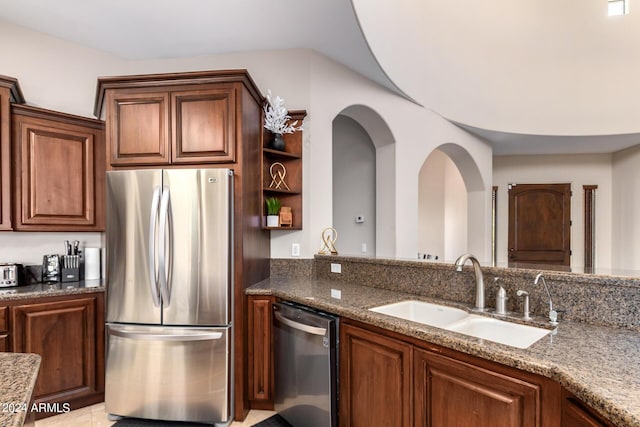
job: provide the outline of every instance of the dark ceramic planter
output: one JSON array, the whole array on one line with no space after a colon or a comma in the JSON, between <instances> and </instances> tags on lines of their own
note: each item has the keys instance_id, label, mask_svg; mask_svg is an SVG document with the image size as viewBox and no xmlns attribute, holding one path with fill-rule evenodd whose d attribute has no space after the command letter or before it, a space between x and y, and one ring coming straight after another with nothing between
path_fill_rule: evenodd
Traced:
<instances>
[{"instance_id":1,"label":"dark ceramic planter","mask_svg":"<svg viewBox=\"0 0 640 427\"><path fill-rule=\"evenodd\" d=\"M269 147L270 148L275 150L284 151L285 147L285 143L282 134L276 133L271 141Z\"/></svg>"}]
</instances>

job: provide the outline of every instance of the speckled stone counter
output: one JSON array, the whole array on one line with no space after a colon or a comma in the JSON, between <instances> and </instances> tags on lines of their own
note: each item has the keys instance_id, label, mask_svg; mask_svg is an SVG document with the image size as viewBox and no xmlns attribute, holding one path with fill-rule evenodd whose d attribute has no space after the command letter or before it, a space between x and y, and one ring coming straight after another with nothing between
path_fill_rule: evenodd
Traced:
<instances>
[{"instance_id":1,"label":"speckled stone counter","mask_svg":"<svg viewBox=\"0 0 640 427\"><path fill-rule=\"evenodd\" d=\"M50 296L59 296L99 292L104 292L105 289L100 279L95 281L65 282L42 283L24 286L5 288L0 288L0 302Z\"/></svg>"},{"instance_id":2,"label":"speckled stone counter","mask_svg":"<svg viewBox=\"0 0 640 427\"><path fill-rule=\"evenodd\" d=\"M568 321L561 322L556 331L540 340L527 349L520 349L369 311L368 308L408 299L416 299L468 308L464 303L453 303L410 293L366 286L341 281L319 278L270 278L247 289L246 293L250 295L271 295L310 306L489 360L526 371L542 375L555 380L615 424L621 426L640 427L640 371L637 367L640 356L640 333L633 330ZM341 290L341 299L331 298L331 289ZM546 322L541 318L533 318L538 327ZM520 318L519 314L511 313L514 319Z\"/></svg>"},{"instance_id":3,"label":"speckled stone counter","mask_svg":"<svg viewBox=\"0 0 640 427\"><path fill-rule=\"evenodd\" d=\"M0 426L7 427L15 427L22 426L28 413L25 409L29 408L32 392L36 381L41 359L39 355L34 354L12 353L0 353Z\"/></svg>"}]
</instances>

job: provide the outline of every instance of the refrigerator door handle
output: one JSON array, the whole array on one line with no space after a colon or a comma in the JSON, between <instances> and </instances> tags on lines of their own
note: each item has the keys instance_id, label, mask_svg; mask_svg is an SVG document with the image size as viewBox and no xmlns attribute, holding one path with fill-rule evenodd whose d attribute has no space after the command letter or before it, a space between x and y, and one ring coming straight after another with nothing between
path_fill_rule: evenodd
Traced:
<instances>
[{"instance_id":1,"label":"refrigerator door handle","mask_svg":"<svg viewBox=\"0 0 640 427\"><path fill-rule=\"evenodd\" d=\"M292 328L308 333L316 335L324 336L327 332L326 328L317 327L297 322L287 318L278 312L274 312L275 318L283 324Z\"/></svg>"},{"instance_id":2,"label":"refrigerator door handle","mask_svg":"<svg viewBox=\"0 0 640 427\"><path fill-rule=\"evenodd\" d=\"M160 301L158 285L158 275L156 263L157 226L158 212L161 189L158 185L154 191L151 204L149 234L149 244L148 263L150 283L150 287L153 303L155 307L160 307Z\"/></svg>"},{"instance_id":3,"label":"refrigerator door handle","mask_svg":"<svg viewBox=\"0 0 640 427\"><path fill-rule=\"evenodd\" d=\"M220 332L202 332L178 334L162 334L138 332L126 331L114 328L110 328L109 334L115 336L127 339L143 340L148 341L178 341L182 342L193 341L198 341L217 340L222 338L223 334Z\"/></svg>"},{"instance_id":4,"label":"refrigerator door handle","mask_svg":"<svg viewBox=\"0 0 640 427\"><path fill-rule=\"evenodd\" d=\"M168 187L163 187L162 196L160 204L159 242L159 270L160 292L162 296L163 303L165 307L170 306L170 294L168 286L168 277L170 277L170 272L167 268L168 260L167 247L169 247L169 255L171 251L171 229L167 231L170 215L170 192ZM170 262L168 267L171 268Z\"/></svg>"}]
</instances>

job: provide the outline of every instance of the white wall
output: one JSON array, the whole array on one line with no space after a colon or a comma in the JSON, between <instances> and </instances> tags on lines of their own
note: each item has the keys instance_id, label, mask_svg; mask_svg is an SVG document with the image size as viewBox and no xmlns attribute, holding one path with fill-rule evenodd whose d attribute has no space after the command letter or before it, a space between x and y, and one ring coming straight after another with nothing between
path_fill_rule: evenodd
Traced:
<instances>
[{"instance_id":1,"label":"white wall","mask_svg":"<svg viewBox=\"0 0 640 427\"><path fill-rule=\"evenodd\" d=\"M346 254L376 256L375 238L376 234L376 163L375 148L371 139L362 127L355 121L349 117L338 115L333 122L333 142L332 146L333 154L332 170L333 176L333 226L338 232L338 239L335 245L340 254ZM361 215L364 219L364 223L355 223L355 217ZM361 250L363 243L366 247L365 251Z\"/></svg>"},{"instance_id":2,"label":"white wall","mask_svg":"<svg viewBox=\"0 0 640 427\"><path fill-rule=\"evenodd\" d=\"M632 147L613 154L613 215L612 238L613 242L612 261L612 269L640 270L640 144Z\"/></svg>"},{"instance_id":3,"label":"white wall","mask_svg":"<svg viewBox=\"0 0 640 427\"><path fill-rule=\"evenodd\" d=\"M42 34L0 22L0 36L5 43L0 61L0 73L18 78L28 101L42 107L88 116L92 115L96 81L98 76L233 68L247 68L262 91L269 90L284 98L289 109L307 109L303 142L303 231L272 231L272 257L291 257L291 243L301 243L301 257L310 258L319 250L321 230L332 224L332 121L345 108L355 105L365 105L378 113L388 125L396 142L378 150L377 157L394 162L392 167L384 172L394 171L384 183L393 187L394 200L387 202L388 211L382 213L392 221L386 230L378 231L376 239L378 248L393 248L393 256L414 258L417 251L418 174L422 164L431 151L442 144L453 142L464 147L478 164L483 182L491 183L491 149L487 144L461 130L433 112L403 99L356 73L313 51L303 49L282 51L252 52L152 61L126 61L101 52L74 45ZM490 190L480 198L483 205L476 211L479 225L471 231L481 243L477 252L479 258L489 259L489 240ZM0 233L0 261L12 257L13 247L28 246L22 233ZM44 253L60 251L57 237L33 257L39 261ZM98 237L89 235L78 240L89 240Z\"/></svg>"},{"instance_id":4,"label":"white wall","mask_svg":"<svg viewBox=\"0 0 640 427\"><path fill-rule=\"evenodd\" d=\"M497 260L500 265L507 264L508 226L508 183L530 184L551 183L571 183L572 194L571 209L572 226L571 231L571 266L579 268L584 266L584 200L583 185L598 185L596 192L595 232L596 252L595 268L611 269L612 237L612 175L610 154L579 155L501 156L495 156L493 164L493 185L498 186L497 201Z\"/></svg>"}]
</instances>

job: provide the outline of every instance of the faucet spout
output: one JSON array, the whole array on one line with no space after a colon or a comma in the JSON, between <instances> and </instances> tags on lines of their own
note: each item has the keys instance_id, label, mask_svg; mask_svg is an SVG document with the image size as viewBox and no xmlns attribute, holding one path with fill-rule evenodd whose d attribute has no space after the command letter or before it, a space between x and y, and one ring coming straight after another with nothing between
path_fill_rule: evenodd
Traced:
<instances>
[{"instance_id":1,"label":"faucet spout","mask_svg":"<svg viewBox=\"0 0 640 427\"><path fill-rule=\"evenodd\" d=\"M545 289L545 290L549 299L549 317L550 323L554 326L558 324L557 319L558 314L556 310L553 309L553 304L551 296L544 277L542 273L539 273L534 280L534 285L537 285L541 279Z\"/></svg>"},{"instance_id":2,"label":"faucet spout","mask_svg":"<svg viewBox=\"0 0 640 427\"><path fill-rule=\"evenodd\" d=\"M455 267L457 272L461 272L464 266L467 261L471 261L473 267L476 285L476 297L475 306L476 310L481 311L485 310L484 302L485 304L484 288L483 277L479 262L475 256L471 254L467 253L460 256L455 262Z\"/></svg>"}]
</instances>

